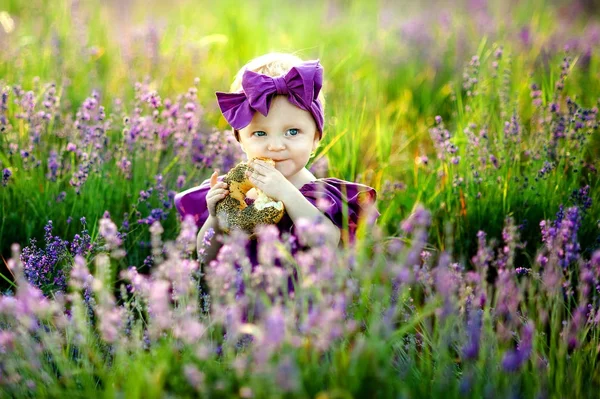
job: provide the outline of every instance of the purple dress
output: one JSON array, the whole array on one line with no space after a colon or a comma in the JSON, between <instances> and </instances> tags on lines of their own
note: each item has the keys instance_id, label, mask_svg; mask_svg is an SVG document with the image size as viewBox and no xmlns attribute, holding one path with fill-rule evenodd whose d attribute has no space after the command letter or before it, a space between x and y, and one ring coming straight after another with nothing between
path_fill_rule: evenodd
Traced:
<instances>
[{"instance_id":1,"label":"purple dress","mask_svg":"<svg viewBox=\"0 0 600 399\"><path fill-rule=\"evenodd\" d=\"M323 178L303 185L299 190L309 202L315 206L342 231L347 224L348 236L351 244L354 240L359 218L366 216L367 210L373 210L375 218L379 216L379 212L373 208L376 198L376 191L368 186L333 178ZM209 216L206 200L206 195L210 188L210 182L208 178L200 185L177 194L174 199L175 206L181 216L182 221L186 214L192 215L199 229L201 228ZM293 222L286 213L277 225L280 235L286 232L294 236ZM257 240L251 240L249 244L248 255L253 265L258 264L257 255ZM347 222L344 221L344 206L347 206ZM224 175L218 177L219 182L223 179Z\"/></svg>"}]
</instances>

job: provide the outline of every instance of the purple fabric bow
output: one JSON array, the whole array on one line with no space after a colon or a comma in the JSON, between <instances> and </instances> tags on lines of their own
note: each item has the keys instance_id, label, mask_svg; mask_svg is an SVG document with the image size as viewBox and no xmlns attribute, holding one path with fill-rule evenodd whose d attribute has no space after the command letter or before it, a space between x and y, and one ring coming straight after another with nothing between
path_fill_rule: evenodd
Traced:
<instances>
[{"instance_id":1,"label":"purple fabric bow","mask_svg":"<svg viewBox=\"0 0 600 399\"><path fill-rule=\"evenodd\" d=\"M317 98L322 86L323 76L323 69L318 60L304 62L291 68L286 75L278 77L272 77L247 70L243 71L242 86L243 92L236 93L216 92L219 107L225 118L234 129L238 130L247 126L252 120L254 113L258 110L262 115L267 116L271 103L272 98L276 95L286 95L290 103L311 113L316 123L319 132L323 132L323 123L324 119L322 105Z\"/></svg>"}]
</instances>

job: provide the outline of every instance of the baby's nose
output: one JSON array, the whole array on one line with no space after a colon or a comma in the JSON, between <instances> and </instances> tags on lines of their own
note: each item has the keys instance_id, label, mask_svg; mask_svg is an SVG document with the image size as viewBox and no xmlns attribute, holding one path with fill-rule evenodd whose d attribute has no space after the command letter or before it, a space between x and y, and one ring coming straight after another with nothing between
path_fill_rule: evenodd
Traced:
<instances>
[{"instance_id":1,"label":"baby's nose","mask_svg":"<svg viewBox=\"0 0 600 399\"><path fill-rule=\"evenodd\" d=\"M270 151L271 150L274 151L286 149L284 143L280 142L271 142L268 147Z\"/></svg>"}]
</instances>

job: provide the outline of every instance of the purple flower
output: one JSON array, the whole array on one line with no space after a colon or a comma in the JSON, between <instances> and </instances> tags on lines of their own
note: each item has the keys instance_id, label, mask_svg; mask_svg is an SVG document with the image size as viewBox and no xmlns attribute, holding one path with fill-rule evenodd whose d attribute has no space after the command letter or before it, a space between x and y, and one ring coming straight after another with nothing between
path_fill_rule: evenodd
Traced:
<instances>
[{"instance_id":1,"label":"purple flower","mask_svg":"<svg viewBox=\"0 0 600 399\"><path fill-rule=\"evenodd\" d=\"M65 201L63 200L65 199L67 194L65 193L67 192L64 191L60 192L56 199L57 204L59 202Z\"/></svg>"},{"instance_id":2,"label":"purple flower","mask_svg":"<svg viewBox=\"0 0 600 399\"><path fill-rule=\"evenodd\" d=\"M508 269L499 270L497 285L498 289L498 294L495 313L504 320L513 321L517 316L517 312L521 299L521 292L518 287L512 270Z\"/></svg>"},{"instance_id":3,"label":"purple flower","mask_svg":"<svg viewBox=\"0 0 600 399\"><path fill-rule=\"evenodd\" d=\"M516 371L530 358L532 350L534 328L533 323L530 321L521 328L521 339L516 349L507 351L502 360L502 366L505 371L512 372Z\"/></svg>"},{"instance_id":4,"label":"purple flower","mask_svg":"<svg viewBox=\"0 0 600 399\"><path fill-rule=\"evenodd\" d=\"M163 209L159 208L155 208L151 210L150 215L146 218L141 219L137 220L137 224L142 224L151 225L156 221L166 220L168 216L168 212L165 212Z\"/></svg>"},{"instance_id":5,"label":"purple flower","mask_svg":"<svg viewBox=\"0 0 600 399\"><path fill-rule=\"evenodd\" d=\"M476 96L478 94L477 90L478 78L480 65L479 56L473 56L467 67L465 69L463 73L463 89L465 90L468 97Z\"/></svg>"},{"instance_id":6,"label":"purple flower","mask_svg":"<svg viewBox=\"0 0 600 399\"><path fill-rule=\"evenodd\" d=\"M431 213L421 206L418 206L414 212L405 220L401 224L401 228L405 233L410 234L417 229L422 228L426 229L430 226L431 222Z\"/></svg>"},{"instance_id":7,"label":"purple flower","mask_svg":"<svg viewBox=\"0 0 600 399\"><path fill-rule=\"evenodd\" d=\"M297 222L296 222L294 227L300 244L305 246L314 247L320 247L325 245L327 241L327 232L325 224L320 219L313 221L306 218L302 218Z\"/></svg>"},{"instance_id":8,"label":"purple flower","mask_svg":"<svg viewBox=\"0 0 600 399\"><path fill-rule=\"evenodd\" d=\"M277 244L281 244L279 237L279 229L274 225L267 225L258 227L258 239L259 243L258 248L258 259L261 265L270 267L274 266L275 262L278 258L278 249Z\"/></svg>"},{"instance_id":9,"label":"purple flower","mask_svg":"<svg viewBox=\"0 0 600 399\"><path fill-rule=\"evenodd\" d=\"M112 257L120 258L124 256L124 251L118 249L122 243L121 237L118 232L117 226L108 218L101 218L99 224L99 232L100 236L104 238L106 245L107 250L112 251Z\"/></svg>"},{"instance_id":10,"label":"purple flower","mask_svg":"<svg viewBox=\"0 0 600 399\"><path fill-rule=\"evenodd\" d=\"M285 356L279 363L277 369L276 379L279 388L286 392L294 392L300 389L301 380L299 368L291 356Z\"/></svg>"},{"instance_id":11,"label":"purple flower","mask_svg":"<svg viewBox=\"0 0 600 399\"><path fill-rule=\"evenodd\" d=\"M592 206L592 198L589 194L590 190L590 186L586 185L578 190L577 189L572 191L570 198L575 204L575 205L579 207L581 211L585 211Z\"/></svg>"},{"instance_id":12,"label":"purple flower","mask_svg":"<svg viewBox=\"0 0 600 399\"><path fill-rule=\"evenodd\" d=\"M526 275L530 273L531 269L522 267L517 267L515 270L517 275L520 276Z\"/></svg>"},{"instance_id":13,"label":"purple flower","mask_svg":"<svg viewBox=\"0 0 600 399\"><path fill-rule=\"evenodd\" d=\"M120 161L117 162L117 165L119 168L123 173L126 179L131 179L132 175L132 169L131 171L132 163L126 157L122 157Z\"/></svg>"},{"instance_id":14,"label":"purple flower","mask_svg":"<svg viewBox=\"0 0 600 399\"><path fill-rule=\"evenodd\" d=\"M453 154L457 154L458 148L450 141L451 137L450 132L445 128L443 123L441 117L436 117L436 122L437 126L433 127L430 131L430 135L433 141L439 159L442 160L446 159L446 154L452 155L452 162L456 164L459 160L459 158Z\"/></svg>"},{"instance_id":15,"label":"purple flower","mask_svg":"<svg viewBox=\"0 0 600 399\"><path fill-rule=\"evenodd\" d=\"M3 170L2 179L2 185L5 186L7 185L10 177L11 177L12 173L10 169L6 168Z\"/></svg>"},{"instance_id":16,"label":"purple flower","mask_svg":"<svg viewBox=\"0 0 600 399\"><path fill-rule=\"evenodd\" d=\"M145 202L151 195L151 193L143 190L139 192L140 198L140 202Z\"/></svg>"},{"instance_id":17,"label":"purple flower","mask_svg":"<svg viewBox=\"0 0 600 399\"><path fill-rule=\"evenodd\" d=\"M519 369L521 364L521 360L518 351L514 350L509 350L504 356L501 363L504 370L509 372L513 372Z\"/></svg>"},{"instance_id":18,"label":"purple flower","mask_svg":"<svg viewBox=\"0 0 600 399\"><path fill-rule=\"evenodd\" d=\"M204 235L202 243L202 245L197 249L199 262L203 264L205 263L206 252L206 248L210 247L211 239L214 237L215 231L213 228L209 228Z\"/></svg>"},{"instance_id":19,"label":"purple flower","mask_svg":"<svg viewBox=\"0 0 600 399\"><path fill-rule=\"evenodd\" d=\"M517 118L517 115L513 113L510 122L505 122L504 132L504 136L506 140L510 140L511 142L518 143L521 141L521 128Z\"/></svg>"},{"instance_id":20,"label":"purple flower","mask_svg":"<svg viewBox=\"0 0 600 399\"><path fill-rule=\"evenodd\" d=\"M170 285L168 281L162 280L151 281L151 279L147 288L148 290L145 294L147 295L148 307L148 311L150 315L150 337L154 339L158 338L162 332L169 329L173 321L169 295L169 289Z\"/></svg>"},{"instance_id":21,"label":"purple flower","mask_svg":"<svg viewBox=\"0 0 600 399\"><path fill-rule=\"evenodd\" d=\"M471 316L468 322L467 329L467 341L462 350L463 358L466 360L472 360L477 358L479 354L480 342L481 331L482 325L482 318L483 310L478 309L475 311L471 312Z\"/></svg>"},{"instance_id":22,"label":"purple flower","mask_svg":"<svg viewBox=\"0 0 600 399\"><path fill-rule=\"evenodd\" d=\"M119 337L119 333L123 324L124 314L124 308L120 306L114 306L114 303L108 303L98 308L99 321L98 325L98 329L100 332L103 340L108 343L115 343Z\"/></svg>"},{"instance_id":23,"label":"purple flower","mask_svg":"<svg viewBox=\"0 0 600 399\"><path fill-rule=\"evenodd\" d=\"M492 154L490 154L489 158L491 162L495 169L498 169L499 166L497 158Z\"/></svg>"},{"instance_id":24,"label":"purple flower","mask_svg":"<svg viewBox=\"0 0 600 399\"><path fill-rule=\"evenodd\" d=\"M575 349L579 345L578 336L585 324L587 320L587 316L588 310L584 303L583 305L579 305L575 311L567 329L565 336L566 336L568 348L571 351Z\"/></svg>"},{"instance_id":25,"label":"purple flower","mask_svg":"<svg viewBox=\"0 0 600 399\"><path fill-rule=\"evenodd\" d=\"M519 37L522 43L525 47L529 47L531 44L531 34L529 26L525 26L521 28L519 35Z\"/></svg>"},{"instance_id":26,"label":"purple flower","mask_svg":"<svg viewBox=\"0 0 600 399\"><path fill-rule=\"evenodd\" d=\"M176 185L178 189L181 189L185 184L186 177L185 174L178 176Z\"/></svg>"},{"instance_id":27,"label":"purple flower","mask_svg":"<svg viewBox=\"0 0 600 399\"><path fill-rule=\"evenodd\" d=\"M474 264L477 271L483 276L487 276L487 270L493 258L493 251L487 246L486 241L486 234L484 231L480 231L477 233L478 243L478 248L477 253L472 259L473 264Z\"/></svg>"},{"instance_id":28,"label":"purple flower","mask_svg":"<svg viewBox=\"0 0 600 399\"><path fill-rule=\"evenodd\" d=\"M75 287L73 288L82 289L86 283L89 283L93 278L88 269L86 263L85 259L80 255L75 255L73 265L70 274L70 278L69 285Z\"/></svg>"},{"instance_id":29,"label":"purple flower","mask_svg":"<svg viewBox=\"0 0 600 399\"><path fill-rule=\"evenodd\" d=\"M568 208L565 215L563 206L561 204L555 220L551 223L547 221L540 222L540 226L542 235L542 241L546 244L546 248L557 256L561 267L566 268L572 263L578 260L580 255L580 245L578 241L577 234L581 224L581 217L579 208L577 206Z\"/></svg>"},{"instance_id":30,"label":"purple flower","mask_svg":"<svg viewBox=\"0 0 600 399\"><path fill-rule=\"evenodd\" d=\"M70 250L73 255L80 255L85 256L90 253L94 246L91 242L91 238L87 229L83 229L81 235L76 233L71 243Z\"/></svg>"},{"instance_id":31,"label":"purple flower","mask_svg":"<svg viewBox=\"0 0 600 399\"><path fill-rule=\"evenodd\" d=\"M162 104L160 96L155 92L151 92L146 101L150 104L151 107L155 109L159 108Z\"/></svg>"},{"instance_id":32,"label":"purple flower","mask_svg":"<svg viewBox=\"0 0 600 399\"><path fill-rule=\"evenodd\" d=\"M46 293L51 290L65 291L66 287L62 273L62 271L59 267L59 263L68 258L68 241L64 241L58 237L52 236L52 230L53 226L52 221L49 221L45 227L45 236L46 250L36 247L36 239L31 239L29 246L24 248L21 255L21 260L24 266L24 273L27 281L36 287L44 290Z\"/></svg>"},{"instance_id":33,"label":"purple flower","mask_svg":"<svg viewBox=\"0 0 600 399\"><path fill-rule=\"evenodd\" d=\"M538 171L538 175L537 178L544 178L548 173L554 169L554 164L550 162L546 161L545 160L543 167Z\"/></svg>"},{"instance_id":34,"label":"purple flower","mask_svg":"<svg viewBox=\"0 0 600 399\"><path fill-rule=\"evenodd\" d=\"M201 392L204 388L205 376L195 365L191 364L185 364L183 372L185 377L187 381L197 392Z\"/></svg>"},{"instance_id":35,"label":"purple flower","mask_svg":"<svg viewBox=\"0 0 600 399\"><path fill-rule=\"evenodd\" d=\"M60 166L60 163L58 157L58 153L54 150L53 149L50 153L50 157L48 159L48 168L49 170L47 174L46 173L46 178L50 179L50 181L54 182L57 180L58 170Z\"/></svg>"},{"instance_id":36,"label":"purple flower","mask_svg":"<svg viewBox=\"0 0 600 399\"><path fill-rule=\"evenodd\" d=\"M284 311L280 304L272 307L267 315L266 315L264 323L264 331L265 333L263 345L267 345L271 347L279 347L284 341L286 333L286 325Z\"/></svg>"},{"instance_id":37,"label":"purple flower","mask_svg":"<svg viewBox=\"0 0 600 399\"><path fill-rule=\"evenodd\" d=\"M309 170L318 178L323 178L328 176L329 164L328 160L326 156L321 156L315 160L311 165Z\"/></svg>"}]
</instances>

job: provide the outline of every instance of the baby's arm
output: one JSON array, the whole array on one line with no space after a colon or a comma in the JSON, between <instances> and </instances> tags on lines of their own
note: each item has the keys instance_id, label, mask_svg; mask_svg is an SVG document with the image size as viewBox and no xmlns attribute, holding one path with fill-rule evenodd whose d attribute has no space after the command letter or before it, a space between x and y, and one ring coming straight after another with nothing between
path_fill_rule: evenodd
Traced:
<instances>
[{"instance_id":1,"label":"baby's arm","mask_svg":"<svg viewBox=\"0 0 600 399\"><path fill-rule=\"evenodd\" d=\"M318 217L323 215L319 210L304 197L300 191L296 190L290 190L288 194L283 198L281 200L284 204L287 213L295 224L300 218L306 218L310 220L314 220ZM333 246L338 246L341 234L340 229L328 218L324 216L324 224L329 232L326 234L327 242Z\"/></svg>"},{"instance_id":2,"label":"baby's arm","mask_svg":"<svg viewBox=\"0 0 600 399\"><path fill-rule=\"evenodd\" d=\"M197 248L199 260L201 255L200 250L204 244L204 236L211 228L214 229L214 233L204 250L203 259L205 264L208 264L217 257L218 252L222 245L217 239L217 235L222 233L216 215L216 203L225 197L228 193L227 184L222 182L218 182L218 174L216 171L211 175L210 184L211 187L206 196L207 206L209 212L209 216L198 233L197 238Z\"/></svg>"}]
</instances>

